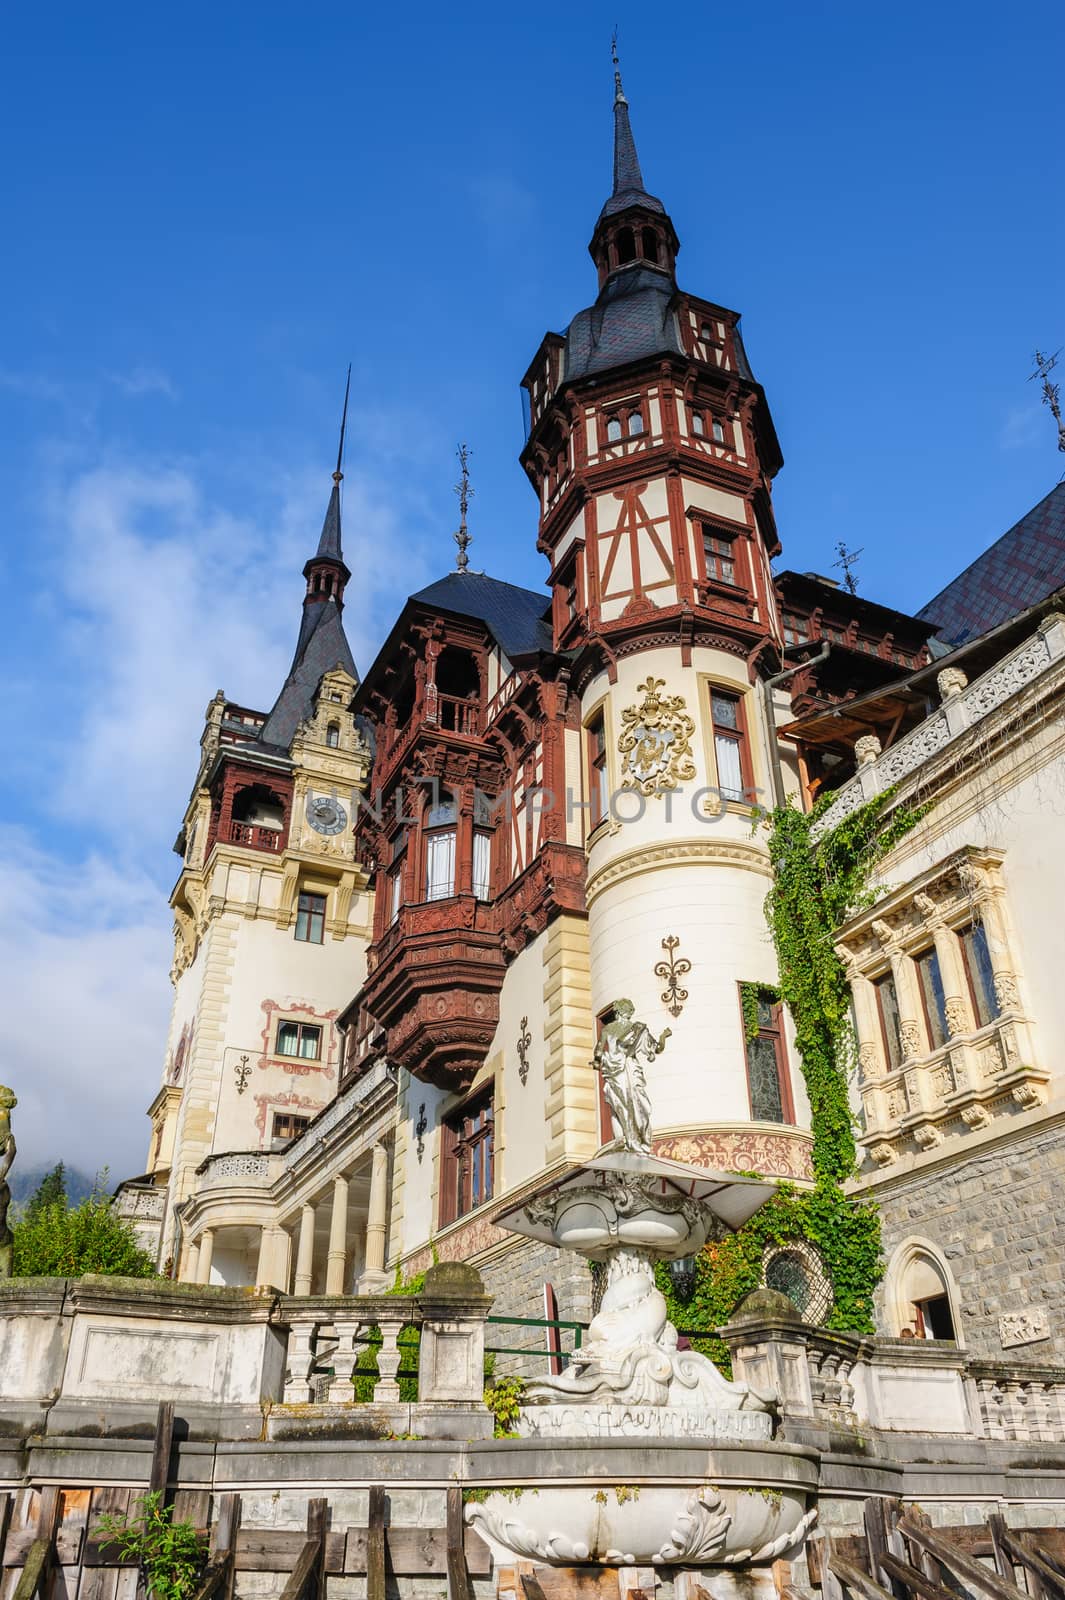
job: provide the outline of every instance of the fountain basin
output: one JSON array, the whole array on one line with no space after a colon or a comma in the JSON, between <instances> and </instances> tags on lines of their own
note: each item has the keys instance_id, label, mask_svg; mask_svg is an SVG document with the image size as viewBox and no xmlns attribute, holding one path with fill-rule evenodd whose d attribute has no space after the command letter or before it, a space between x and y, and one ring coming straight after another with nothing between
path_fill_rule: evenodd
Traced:
<instances>
[{"instance_id":1,"label":"fountain basin","mask_svg":"<svg viewBox=\"0 0 1065 1600\"><path fill-rule=\"evenodd\" d=\"M706 1481L638 1483L595 1482L489 1491L466 1506L466 1519L490 1547L497 1564L522 1558L562 1567L581 1564L689 1566L762 1566L796 1554L817 1514L809 1490L798 1485L724 1484Z\"/></svg>"}]
</instances>

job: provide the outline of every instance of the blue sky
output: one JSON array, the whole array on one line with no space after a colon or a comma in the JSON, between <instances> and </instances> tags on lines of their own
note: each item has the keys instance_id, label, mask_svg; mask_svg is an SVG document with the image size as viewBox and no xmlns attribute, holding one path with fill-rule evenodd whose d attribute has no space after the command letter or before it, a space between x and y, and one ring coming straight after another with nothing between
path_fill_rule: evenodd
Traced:
<instances>
[{"instance_id":1,"label":"blue sky","mask_svg":"<svg viewBox=\"0 0 1065 1600\"><path fill-rule=\"evenodd\" d=\"M743 312L747 351L769 397L787 461L775 491L786 565L828 570L838 538L864 548L858 575L864 594L914 609L1053 486L1063 464L1029 375L1032 349L1065 343L1059 75L1065 36L1060 4L810 5L538 8L219 5L8 8L0 62L0 135L5 153L0 416L5 752L0 850L0 935L8 1024L3 1072L22 1096L18 1134L25 1157L139 1171L168 1010L170 848L194 771L203 708L215 689L266 707L282 679L298 623L302 562L316 540L328 492L345 364L354 364L344 512L349 561L357 572L346 620L363 665L407 592L451 567L456 441L473 448L472 565L534 586L545 573L535 549L535 501L520 469L519 379L542 337L594 297L594 273L585 248L610 180L610 32L615 21L645 180L668 206L683 243L677 271L684 286Z\"/></svg>"}]
</instances>

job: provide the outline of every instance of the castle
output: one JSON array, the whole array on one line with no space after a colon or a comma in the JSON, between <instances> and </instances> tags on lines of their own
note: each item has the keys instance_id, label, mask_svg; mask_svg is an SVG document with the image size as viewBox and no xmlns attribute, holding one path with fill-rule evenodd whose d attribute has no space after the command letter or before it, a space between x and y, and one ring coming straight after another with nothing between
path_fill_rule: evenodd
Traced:
<instances>
[{"instance_id":1,"label":"castle","mask_svg":"<svg viewBox=\"0 0 1065 1600\"><path fill-rule=\"evenodd\" d=\"M930 809L881 866L882 898L835 930L852 986L859 1064L852 1091L862 1163L850 1191L879 1201L888 1263L876 1310L881 1333L951 1340L981 1357L1019 1346L1041 1361L1065 1356L1057 1183L1065 1157L1065 1086L1054 1043L1065 1021L1056 954L1065 651L1065 491L1060 486L917 616L904 615L817 575L772 568L781 551L770 490L783 459L765 393L750 368L736 312L678 286L679 237L664 204L645 188L620 78L615 81L613 186L590 237L598 294L560 333L546 333L522 380L527 429L521 459L540 507L536 541L550 568L543 593L460 567L411 596L361 676L344 635L343 608L357 599L343 552L340 460L307 583L292 668L268 713L213 699L176 848L174 1004L145 1177L124 1184L118 1198L169 1275L190 1284L271 1287L293 1295L373 1293L439 1259L474 1263L503 1315L587 1322L594 1285L583 1261L502 1231L493 1219L606 1143L610 1126L591 1054L620 998L669 1038L649 1077L655 1152L704 1167L810 1183L810 1107L763 908L773 875L758 808L834 794L826 827L888 788ZM767 1250L763 1276L815 1323L832 1301L831 1277L808 1239Z\"/></svg>"}]
</instances>

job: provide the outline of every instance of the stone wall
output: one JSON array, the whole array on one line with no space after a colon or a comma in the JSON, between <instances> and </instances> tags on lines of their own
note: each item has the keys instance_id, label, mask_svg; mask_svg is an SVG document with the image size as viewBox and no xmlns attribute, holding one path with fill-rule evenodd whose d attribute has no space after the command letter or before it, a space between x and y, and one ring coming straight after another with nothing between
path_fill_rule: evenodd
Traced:
<instances>
[{"instance_id":1,"label":"stone wall","mask_svg":"<svg viewBox=\"0 0 1065 1600\"><path fill-rule=\"evenodd\" d=\"M967 1349L982 1357L1003 1356L999 1318L1008 1313L1045 1310L1049 1336L1023 1346L1023 1358L1036 1362L1057 1363L1065 1359L1065 1214L1060 1200L1065 1189L1065 1124L1032 1128L1007 1141L997 1139L947 1165L937 1164L868 1189L880 1206L886 1258L904 1240L917 1236L937 1246L947 1261L956 1286L962 1327L958 1330ZM883 1314L888 1285L878 1290L878 1326L884 1327Z\"/></svg>"},{"instance_id":2,"label":"stone wall","mask_svg":"<svg viewBox=\"0 0 1065 1600\"><path fill-rule=\"evenodd\" d=\"M522 1240L477 1265L489 1293L495 1297L490 1316L544 1318L544 1282L552 1283L557 1297L559 1319L588 1323L592 1315L592 1277L587 1261L573 1253L530 1240ZM525 1378L545 1375L547 1369L544 1357L546 1329L490 1324L486 1331L486 1344L540 1352L539 1359L497 1355L495 1370L498 1375L514 1373ZM567 1330L562 1338L563 1349L571 1349L574 1335Z\"/></svg>"}]
</instances>

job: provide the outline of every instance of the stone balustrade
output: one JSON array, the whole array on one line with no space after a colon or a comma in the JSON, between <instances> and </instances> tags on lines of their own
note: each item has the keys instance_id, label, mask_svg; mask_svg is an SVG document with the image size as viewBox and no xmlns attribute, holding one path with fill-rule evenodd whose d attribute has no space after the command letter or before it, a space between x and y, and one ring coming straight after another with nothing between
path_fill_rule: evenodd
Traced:
<instances>
[{"instance_id":1,"label":"stone balustrade","mask_svg":"<svg viewBox=\"0 0 1065 1600\"><path fill-rule=\"evenodd\" d=\"M199 1181L197 1191L202 1192L213 1188L238 1186L269 1189L283 1170L284 1160L282 1154L260 1151L218 1153L207 1157L196 1170Z\"/></svg>"},{"instance_id":2,"label":"stone balustrade","mask_svg":"<svg viewBox=\"0 0 1065 1600\"><path fill-rule=\"evenodd\" d=\"M1065 618L1055 613L1045 618L1034 635L980 677L963 688L950 684L942 706L904 737L870 761L864 751L859 753L860 767L855 777L842 787L818 824L818 833L828 831L877 794L908 777L962 735L981 722L1065 655Z\"/></svg>"},{"instance_id":3,"label":"stone balustrade","mask_svg":"<svg viewBox=\"0 0 1065 1600\"><path fill-rule=\"evenodd\" d=\"M483 1403L484 1326L491 1302L476 1271L463 1263L443 1263L429 1270L421 1294L308 1297L148 1278L17 1279L0 1281L0 1431L12 1423L28 1432L121 1434L149 1424L161 1399L174 1399L193 1437L259 1438L265 1416L286 1405L299 1409L299 1428L344 1427L343 1417L368 1408L356 1406L352 1379L369 1330L379 1342L373 1401L391 1430L441 1438L490 1436L493 1421ZM403 1406L399 1387L400 1335L406 1326L421 1330L416 1401ZM316 1374L329 1374L322 1406ZM287 1433L298 1431L290 1416Z\"/></svg>"},{"instance_id":4,"label":"stone balustrade","mask_svg":"<svg viewBox=\"0 0 1065 1600\"><path fill-rule=\"evenodd\" d=\"M951 1342L887 1339L835 1332L803 1323L788 1298L767 1289L750 1295L722 1334L731 1351L734 1378L778 1395L784 1429L813 1425L838 1431L962 1436L1027 1444L1065 1442L1065 1370L976 1359Z\"/></svg>"}]
</instances>

